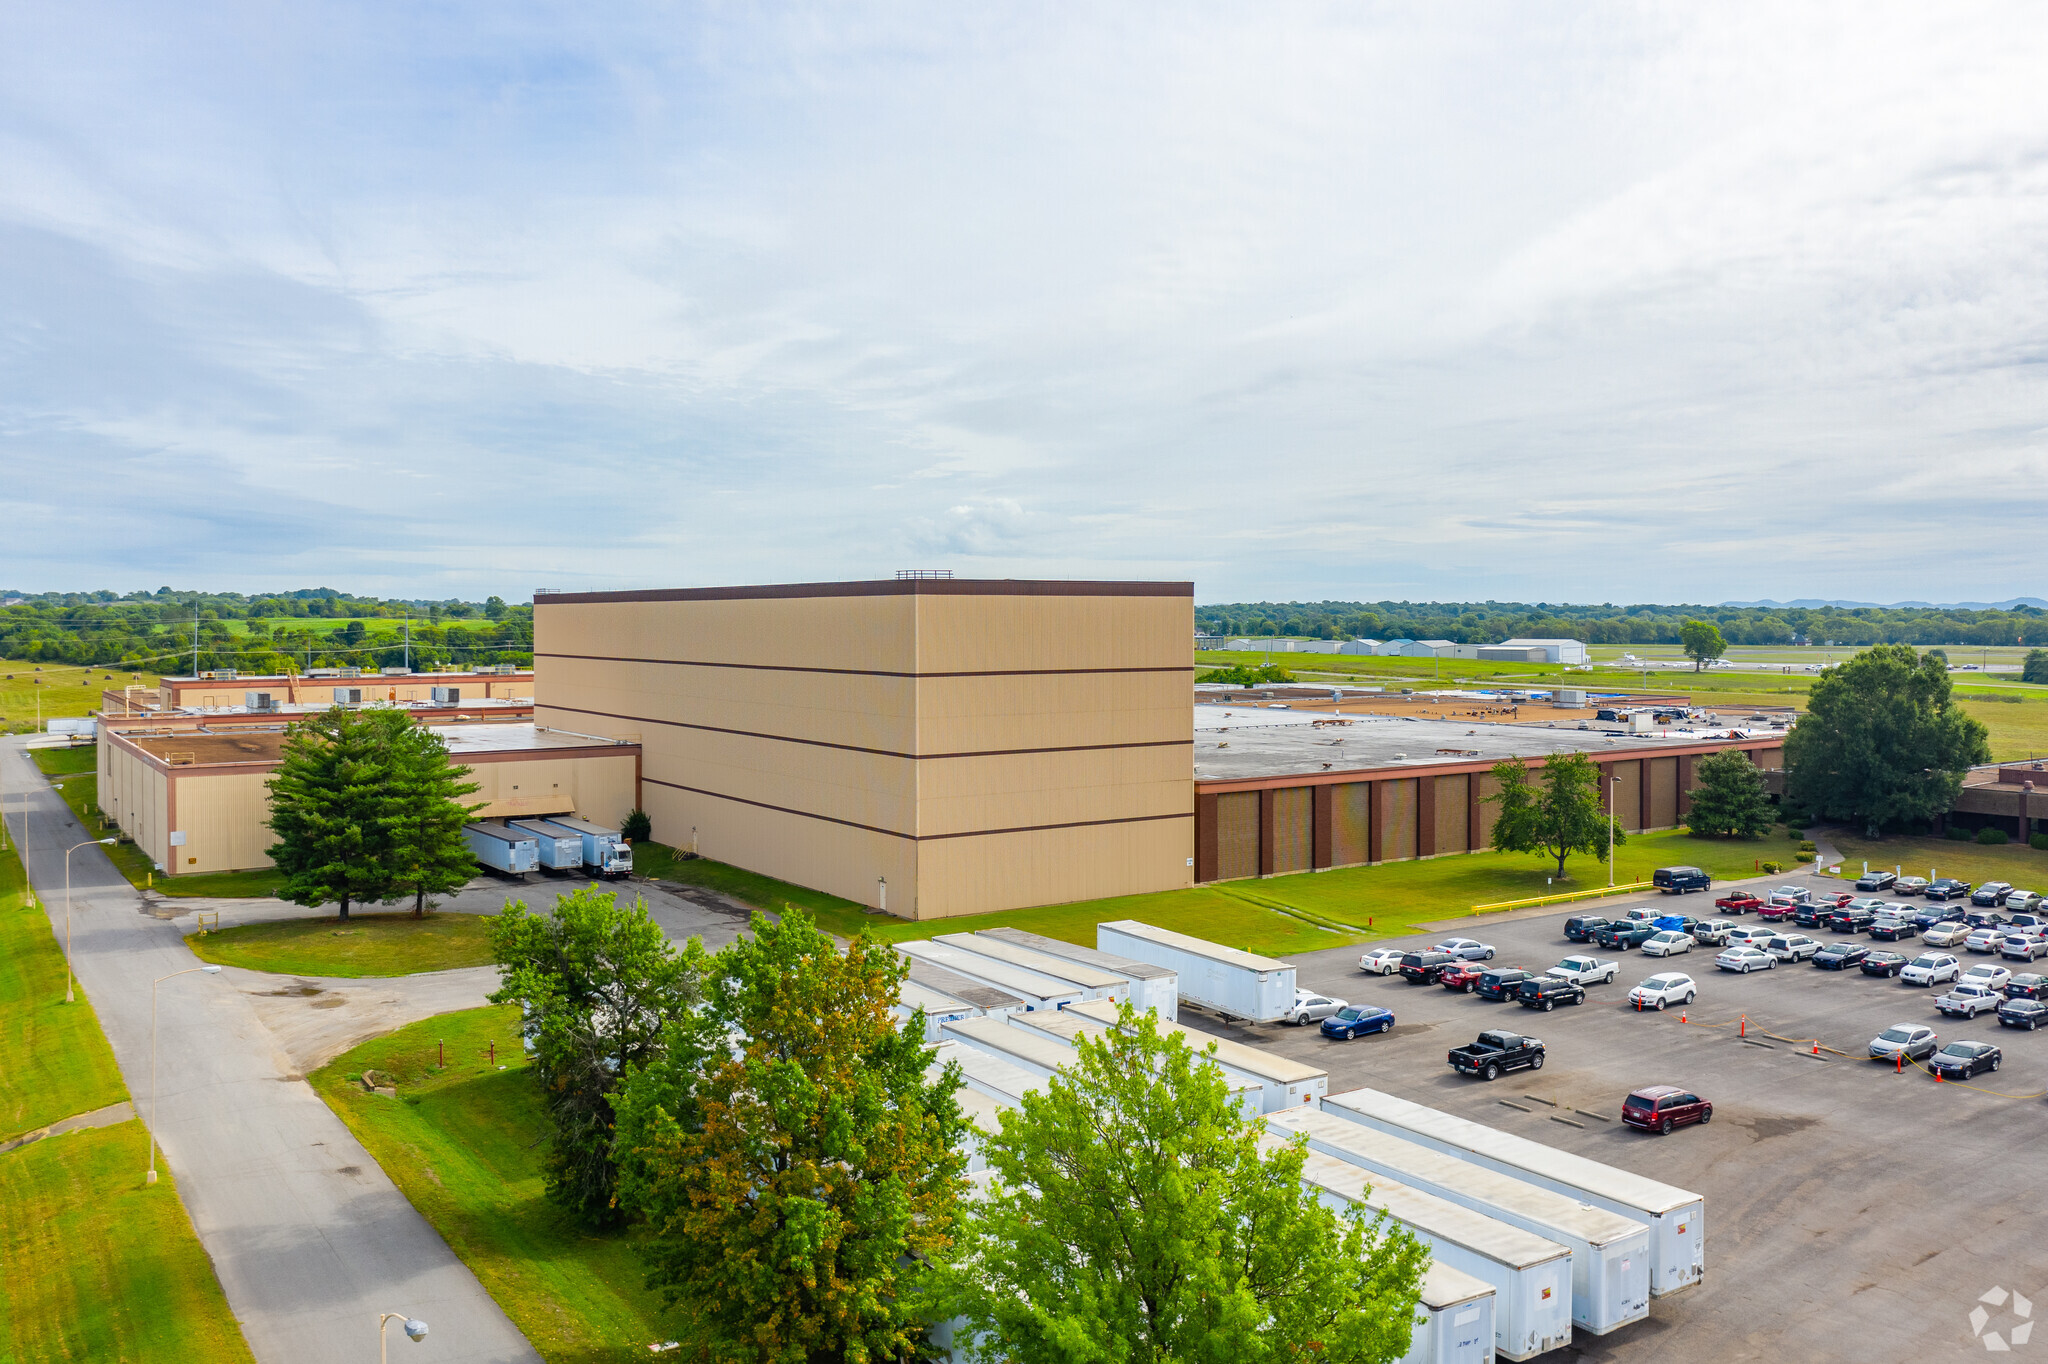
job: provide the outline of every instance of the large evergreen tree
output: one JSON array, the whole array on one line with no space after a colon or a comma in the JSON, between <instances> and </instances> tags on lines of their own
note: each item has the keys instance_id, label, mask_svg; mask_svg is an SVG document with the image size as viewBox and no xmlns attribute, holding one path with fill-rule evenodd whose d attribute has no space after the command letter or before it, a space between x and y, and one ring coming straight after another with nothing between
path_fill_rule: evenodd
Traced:
<instances>
[{"instance_id":1,"label":"large evergreen tree","mask_svg":"<svg viewBox=\"0 0 2048 1364\"><path fill-rule=\"evenodd\" d=\"M1701 758L1694 767L1698 786L1687 792L1690 803L1688 826L1692 833L1703 836L1757 838L1769 830L1775 819L1761 772L1744 751L1732 748Z\"/></svg>"},{"instance_id":2,"label":"large evergreen tree","mask_svg":"<svg viewBox=\"0 0 2048 1364\"><path fill-rule=\"evenodd\" d=\"M926 1075L934 1055L919 1026L900 1028L890 1010L908 963L864 933L843 952L800 911L791 909L776 923L756 913L750 933L717 954L701 1004L674 1027L666 1053L628 1079L619 1100L619 1201L650 1224L643 1250L650 1285L678 1310L685 1357L727 1364L804 1364L808 1361L880 1361L922 1357L927 1325L918 1307L934 1261L951 1253L963 1180L957 1068Z\"/></svg>"},{"instance_id":3,"label":"large evergreen tree","mask_svg":"<svg viewBox=\"0 0 2048 1364\"><path fill-rule=\"evenodd\" d=\"M291 725L286 733L280 764L267 783L270 790L270 826L279 839L268 854L286 879L279 898L308 907L337 903L340 920L348 920L352 905L391 900L397 893L389 855L390 743L394 723L410 727L411 721L403 712L354 710L339 706Z\"/></svg>"},{"instance_id":4,"label":"large evergreen tree","mask_svg":"<svg viewBox=\"0 0 2048 1364\"><path fill-rule=\"evenodd\" d=\"M476 874L477 865L462 831L480 805L464 805L460 799L479 790L478 784L462 780L471 770L451 764L445 741L430 730L409 723L390 735L388 754L390 804L386 824L388 852L395 888L413 895L415 917L423 917L429 896L454 892Z\"/></svg>"},{"instance_id":5,"label":"large evergreen tree","mask_svg":"<svg viewBox=\"0 0 2048 1364\"><path fill-rule=\"evenodd\" d=\"M1569 854L1585 852L1604 862L1608 857L1610 841L1617 847L1626 841L1625 831L1603 811L1598 768L1583 753L1552 753L1545 761L1540 785L1531 782L1526 769L1516 759L1503 760L1491 769L1499 790L1486 799L1499 807L1491 835L1491 846L1502 851L1538 853L1556 860L1557 875L1562 876Z\"/></svg>"},{"instance_id":6,"label":"large evergreen tree","mask_svg":"<svg viewBox=\"0 0 2048 1364\"><path fill-rule=\"evenodd\" d=\"M1968 768L1991 758L1985 726L1962 712L1954 702L1945 658L1918 656L1910 645L1877 645L1822 673L1811 688L1806 714L1788 735L1785 747L1788 802L1823 818L1856 821L1874 838L1885 826L1931 819L1952 807Z\"/></svg>"}]
</instances>

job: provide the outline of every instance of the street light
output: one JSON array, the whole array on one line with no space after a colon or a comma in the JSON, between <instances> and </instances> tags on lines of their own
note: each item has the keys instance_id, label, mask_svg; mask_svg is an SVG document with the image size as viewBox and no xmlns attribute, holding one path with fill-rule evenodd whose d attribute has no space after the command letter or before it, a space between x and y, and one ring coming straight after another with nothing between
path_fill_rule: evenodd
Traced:
<instances>
[{"instance_id":1,"label":"street light","mask_svg":"<svg viewBox=\"0 0 2048 1364\"><path fill-rule=\"evenodd\" d=\"M152 1033L150 1111L149 1127L150 1131L149 1165L146 1180L146 1185L154 1185L158 1179L154 1161L156 1145L157 1091L157 987L165 980L196 972L218 975L222 968L218 965L206 965L173 973L152 982Z\"/></svg>"},{"instance_id":2,"label":"street light","mask_svg":"<svg viewBox=\"0 0 2048 1364\"><path fill-rule=\"evenodd\" d=\"M65 856L65 901L66 923L65 953L67 968L67 986L66 1003L74 1003L74 994L71 955L72 949L70 856L81 847L95 845L113 845L117 840L113 838L94 840L87 840L67 849Z\"/></svg>"},{"instance_id":3,"label":"street light","mask_svg":"<svg viewBox=\"0 0 2048 1364\"><path fill-rule=\"evenodd\" d=\"M1610 875L1610 889L1615 887L1614 850L1614 828L1616 804L1618 799L1619 777L1614 775L1610 779L1611 793L1607 811L1608 819L1608 863Z\"/></svg>"},{"instance_id":4,"label":"street light","mask_svg":"<svg viewBox=\"0 0 2048 1364\"><path fill-rule=\"evenodd\" d=\"M416 1343L423 1341L429 1330L427 1323L398 1312L385 1312L380 1315L379 1331L380 1343L380 1361L388 1364L388 1348L386 1331L390 1320L402 1319L404 1335Z\"/></svg>"}]
</instances>

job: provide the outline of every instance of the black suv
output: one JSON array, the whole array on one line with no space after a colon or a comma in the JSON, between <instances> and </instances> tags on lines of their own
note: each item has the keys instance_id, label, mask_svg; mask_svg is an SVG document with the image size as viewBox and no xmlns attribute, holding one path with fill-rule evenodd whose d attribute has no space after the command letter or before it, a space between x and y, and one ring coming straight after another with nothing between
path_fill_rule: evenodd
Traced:
<instances>
[{"instance_id":1,"label":"black suv","mask_svg":"<svg viewBox=\"0 0 2048 1364\"><path fill-rule=\"evenodd\" d=\"M1502 1001L1515 997L1521 983L1531 978L1531 972L1514 968L1489 968L1481 973L1473 988L1473 993L1482 998L1494 1001Z\"/></svg>"},{"instance_id":2,"label":"black suv","mask_svg":"<svg viewBox=\"0 0 2048 1364\"><path fill-rule=\"evenodd\" d=\"M1653 872L1653 884L1665 893L1683 893L1708 890L1712 886L1711 877L1700 868L1688 866L1659 868Z\"/></svg>"},{"instance_id":3,"label":"black suv","mask_svg":"<svg viewBox=\"0 0 2048 1364\"><path fill-rule=\"evenodd\" d=\"M1831 903L1820 904L1809 902L1796 907L1792 916L1793 923L1802 928L1819 928L1822 922L1836 912L1836 907Z\"/></svg>"},{"instance_id":4,"label":"black suv","mask_svg":"<svg viewBox=\"0 0 2048 1364\"><path fill-rule=\"evenodd\" d=\"M1564 926L1564 935L1568 941L1580 943L1591 941L1597 931L1611 921L1603 917L1594 915L1574 915L1567 919Z\"/></svg>"},{"instance_id":5,"label":"black suv","mask_svg":"<svg viewBox=\"0 0 2048 1364\"><path fill-rule=\"evenodd\" d=\"M1831 931L1845 934L1865 932L1876 922L1875 912L1867 909L1841 908L1827 913L1823 919L1824 926Z\"/></svg>"},{"instance_id":6,"label":"black suv","mask_svg":"<svg viewBox=\"0 0 2048 1364\"><path fill-rule=\"evenodd\" d=\"M1517 990L1517 1000L1522 1006L1549 1012L1559 1003L1583 1004L1587 996L1585 990L1576 982L1552 976L1538 976L1522 981Z\"/></svg>"},{"instance_id":7,"label":"black suv","mask_svg":"<svg viewBox=\"0 0 2048 1364\"><path fill-rule=\"evenodd\" d=\"M1462 959L1445 952L1424 951L1405 953L1398 969L1402 977L1412 984L1435 984L1446 969L1463 964Z\"/></svg>"}]
</instances>

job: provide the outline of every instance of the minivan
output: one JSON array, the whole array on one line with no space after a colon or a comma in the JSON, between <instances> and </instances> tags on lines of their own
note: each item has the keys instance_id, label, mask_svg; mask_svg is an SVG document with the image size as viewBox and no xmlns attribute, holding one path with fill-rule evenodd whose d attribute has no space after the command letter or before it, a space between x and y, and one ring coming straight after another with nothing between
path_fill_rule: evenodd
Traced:
<instances>
[{"instance_id":1,"label":"minivan","mask_svg":"<svg viewBox=\"0 0 2048 1364\"><path fill-rule=\"evenodd\" d=\"M1653 874L1653 884L1665 893L1683 893L1708 890L1711 885L1711 877L1701 869L1693 866L1678 866L1657 869Z\"/></svg>"},{"instance_id":2,"label":"minivan","mask_svg":"<svg viewBox=\"0 0 2048 1364\"><path fill-rule=\"evenodd\" d=\"M1653 1086L1631 1093L1624 1102L1622 1117L1625 1125L1642 1130L1668 1133L1675 1127L1692 1123L1705 1123L1711 1121L1712 1105L1693 1093L1673 1086Z\"/></svg>"}]
</instances>

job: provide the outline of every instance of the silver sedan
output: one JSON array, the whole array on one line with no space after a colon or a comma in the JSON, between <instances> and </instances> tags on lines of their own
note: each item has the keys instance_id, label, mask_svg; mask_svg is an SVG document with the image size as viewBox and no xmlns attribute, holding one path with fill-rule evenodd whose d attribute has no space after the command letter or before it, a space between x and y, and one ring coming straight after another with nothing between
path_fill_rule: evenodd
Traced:
<instances>
[{"instance_id":1,"label":"silver sedan","mask_svg":"<svg viewBox=\"0 0 2048 1364\"><path fill-rule=\"evenodd\" d=\"M1433 950L1444 952L1465 960L1481 961L1494 959L1495 947L1474 940L1459 938L1454 938L1437 944Z\"/></svg>"},{"instance_id":2,"label":"silver sedan","mask_svg":"<svg viewBox=\"0 0 2048 1364\"><path fill-rule=\"evenodd\" d=\"M1347 1001L1302 990L1296 990L1293 1010L1290 1015L1291 1021L1301 1026L1330 1017L1348 1006Z\"/></svg>"}]
</instances>

